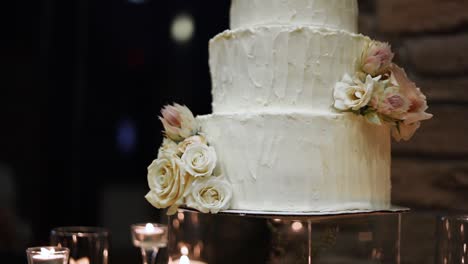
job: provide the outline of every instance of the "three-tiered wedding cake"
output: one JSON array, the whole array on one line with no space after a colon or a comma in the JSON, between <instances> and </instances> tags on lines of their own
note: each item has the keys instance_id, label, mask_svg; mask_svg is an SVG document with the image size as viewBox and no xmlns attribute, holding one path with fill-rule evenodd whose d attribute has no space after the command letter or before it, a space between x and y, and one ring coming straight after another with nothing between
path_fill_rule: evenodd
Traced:
<instances>
[{"instance_id":1,"label":"three-tiered wedding cake","mask_svg":"<svg viewBox=\"0 0 468 264\"><path fill-rule=\"evenodd\" d=\"M202 130L216 150L223 170L234 188L231 209L281 211L326 211L356 209L387 208L390 204L390 128L386 126L376 126L350 113L337 113L333 108L333 87L346 73L353 74L363 49L371 40L356 33L358 8L355 0L263 0L259 1L243 0L233 0L231 12L231 30L225 31L210 41L210 64L213 83L213 115L199 117Z\"/></svg>"},{"instance_id":2,"label":"three-tiered wedding cake","mask_svg":"<svg viewBox=\"0 0 468 264\"><path fill-rule=\"evenodd\" d=\"M316 212L388 209L390 204L391 129L398 139L409 138L419 126L421 120L427 119L425 97L406 77L404 71L391 63L393 56L387 44L375 42L367 37L356 33L358 9L357 0L233 0L231 10L231 28L212 39L209 44L213 102L213 114L199 117L194 121L183 121L182 107L178 105L165 107L161 119L166 129L166 136L180 147L172 161L182 172L170 168L156 175L157 166L150 167L149 180L152 191L146 198L158 208L175 207L184 204L202 211L215 212L224 209L294 212ZM177 181L183 185L173 192L167 174L170 170L187 178ZM209 175L224 180L226 185L207 184L206 174L200 172L211 166ZM417 100L422 103L416 111L411 109ZM206 148L199 146L197 152L190 145L202 143ZM409 121L408 115L417 112L419 116ZM162 150L176 148L165 142ZM196 128L184 129L189 127L188 123L197 123ZM160 203L161 199L174 202ZM160 152L159 160L166 156ZM206 165L214 160L216 164ZM186 139L196 134L196 138Z\"/></svg>"}]
</instances>

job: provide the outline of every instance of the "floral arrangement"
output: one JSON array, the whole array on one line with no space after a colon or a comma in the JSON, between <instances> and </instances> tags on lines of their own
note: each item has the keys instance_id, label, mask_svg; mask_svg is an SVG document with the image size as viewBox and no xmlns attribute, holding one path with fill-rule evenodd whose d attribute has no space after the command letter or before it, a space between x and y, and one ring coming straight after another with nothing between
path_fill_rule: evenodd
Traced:
<instances>
[{"instance_id":1,"label":"floral arrangement","mask_svg":"<svg viewBox=\"0 0 468 264\"><path fill-rule=\"evenodd\" d=\"M398 141L405 140L409 140L420 126L422 121L432 118L432 115L425 112L428 108L425 95L421 91L413 82L409 80L404 70L392 62L394 55L389 44L376 41L371 41L364 50L359 64L358 71L353 76L345 75L341 81L336 84L334 91L334 108L343 112L352 112L356 114L364 116L369 122L379 125L386 123L392 125L392 136Z\"/></svg>"},{"instance_id":2,"label":"floral arrangement","mask_svg":"<svg viewBox=\"0 0 468 264\"><path fill-rule=\"evenodd\" d=\"M204 135L200 133L199 126L191 111L185 106L175 104L166 106L162 109L160 118L165 130L163 143L158 152L158 156L148 168L148 183L151 191L145 197L155 208L168 208L168 214L174 214L180 206L184 205L198 210L204 213L216 213L229 208L232 195L232 188L230 184L223 176L215 175L215 169L217 165L217 157L215 149L209 145Z\"/></svg>"}]
</instances>

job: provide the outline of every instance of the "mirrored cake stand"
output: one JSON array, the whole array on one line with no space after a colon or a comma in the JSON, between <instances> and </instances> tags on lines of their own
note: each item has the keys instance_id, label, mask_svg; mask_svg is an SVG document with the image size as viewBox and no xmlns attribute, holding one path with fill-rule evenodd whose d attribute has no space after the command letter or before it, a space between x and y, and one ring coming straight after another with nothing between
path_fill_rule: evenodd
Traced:
<instances>
[{"instance_id":1,"label":"mirrored cake stand","mask_svg":"<svg viewBox=\"0 0 468 264\"><path fill-rule=\"evenodd\" d=\"M401 214L410 210L402 207L393 207L380 211L359 211L311 213L285 212L264 212L229 210L215 215L201 213L188 209L180 209L177 214L169 217L169 241L167 251L170 263L203 264L231 263L304 264L316 263L339 264L348 263L365 264L388 263L400 263L400 246Z\"/></svg>"}]
</instances>

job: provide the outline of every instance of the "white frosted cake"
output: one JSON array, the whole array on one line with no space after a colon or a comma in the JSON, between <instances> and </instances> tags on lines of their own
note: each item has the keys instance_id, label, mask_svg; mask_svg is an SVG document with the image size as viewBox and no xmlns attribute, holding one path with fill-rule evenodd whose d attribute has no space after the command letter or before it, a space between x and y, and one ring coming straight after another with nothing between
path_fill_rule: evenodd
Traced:
<instances>
[{"instance_id":1,"label":"white frosted cake","mask_svg":"<svg viewBox=\"0 0 468 264\"><path fill-rule=\"evenodd\" d=\"M407 78L402 69L391 63L393 56L387 44L377 42L357 33L357 0L232 0L231 15L231 29L216 36L209 43L209 62L212 79L213 114L196 118L197 126L187 133L188 124L178 114L181 106L164 108L162 119L168 138L184 148L171 158L189 173L177 191L163 193L172 183L161 184L162 179L153 163L148 178L152 190L146 198L157 208L176 207L183 204L207 212L217 212L225 209L292 212L318 212L360 210L384 210L389 208L391 187L390 174L392 129L396 139L409 139L422 120L430 118L424 96ZM198 175L197 166L202 172L214 158L217 169L210 171L214 178L222 177L226 184L220 191L207 185L203 188L196 183L207 175ZM185 146L195 142L204 142L211 152L199 149L199 154L185 154ZM166 141L161 149L172 149ZM198 138L186 141L188 137L196 134Z\"/></svg>"}]
</instances>

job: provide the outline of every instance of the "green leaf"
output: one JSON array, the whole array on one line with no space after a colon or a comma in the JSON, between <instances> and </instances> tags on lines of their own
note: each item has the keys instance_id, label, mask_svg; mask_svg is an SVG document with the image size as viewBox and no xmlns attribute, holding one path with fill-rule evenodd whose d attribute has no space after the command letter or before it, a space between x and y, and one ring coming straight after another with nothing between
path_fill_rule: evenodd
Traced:
<instances>
[{"instance_id":1,"label":"green leaf","mask_svg":"<svg viewBox=\"0 0 468 264\"><path fill-rule=\"evenodd\" d=\"M379 115L375 112L369 112L364 116L368 122L378 125L382 125L382 121Z\"/></svg>"}]
</instances>

